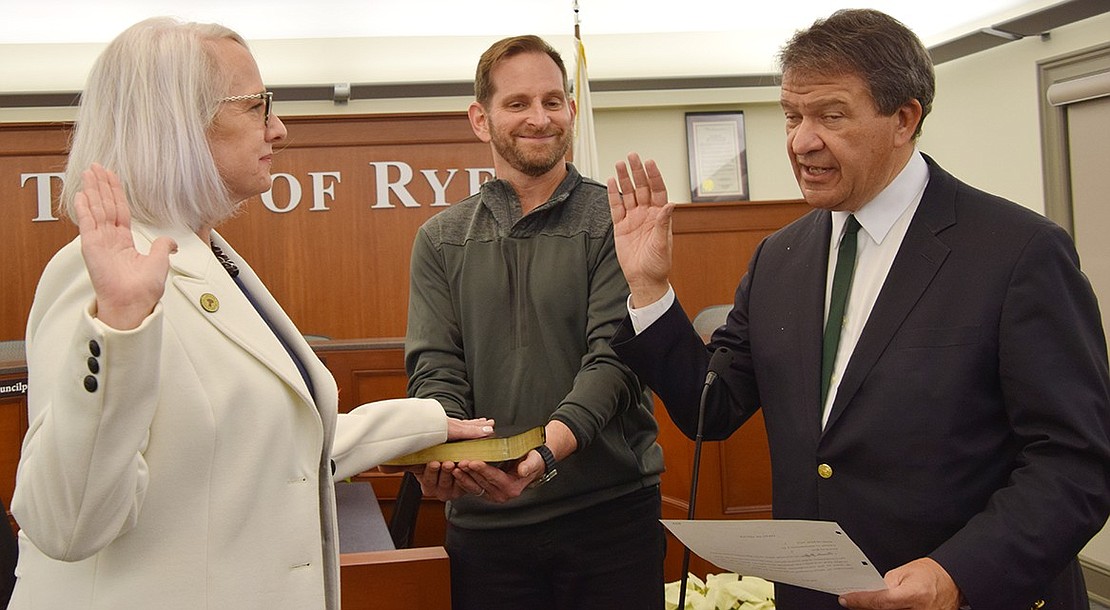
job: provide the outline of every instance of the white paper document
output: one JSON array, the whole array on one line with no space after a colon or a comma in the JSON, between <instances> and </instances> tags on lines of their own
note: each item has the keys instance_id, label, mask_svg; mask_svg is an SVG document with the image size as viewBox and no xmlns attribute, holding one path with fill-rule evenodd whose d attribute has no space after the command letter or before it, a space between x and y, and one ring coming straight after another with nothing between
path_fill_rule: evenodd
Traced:
<instances>
[{"instance_id":1,"label":"white paper document","mask_svg":"<svg viewBox=\"0 0 1110 610\"><path fill-rule=\"evenodd\" d=\"M861 550L835 522L795 520L662 520L663 524L691 551L709 562L735 573L835 594L887 588L881 576Z\"/></svg>"}]
</instances>

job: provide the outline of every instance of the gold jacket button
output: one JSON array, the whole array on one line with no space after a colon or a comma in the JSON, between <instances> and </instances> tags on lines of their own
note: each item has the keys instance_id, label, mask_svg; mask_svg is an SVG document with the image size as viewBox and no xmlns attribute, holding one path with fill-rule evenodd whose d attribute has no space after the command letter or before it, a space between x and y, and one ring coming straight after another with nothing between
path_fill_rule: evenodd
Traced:
<instances>
[{"instance_id":1,"label":"gold jacket button","mask_svg":"<svg viewBox=\"0 0 1110 610\"><path fill-rule=\"evenodd\" d=\"M1039 610L1045 606L1046 602L1042 599L1039 599L1030 606L1030 610Z\"/></svg>"},{"instance_id":2,"label":"gold jacket button","mask_svg":"<svg viewBox=\"0 0 1110 610\"><path fill-rule=\"evenodd\" d=\"M821 478L828 479L833 476L833 472L832 467L827 464L823 463L818 466L817 470L818 474Z\"/></svg>"},{"instance_id":3,"label":"gold jacket button","mask_svg":"<svg viewBox=\"0 0 1110 610\"><path fill-rule=\"evenodd\" d=\"M219 301L217 297L210 293L203 293L199 300L200 304L204 310L210 313L215 313L219 308Z\"/></svg>"}]
</instances>

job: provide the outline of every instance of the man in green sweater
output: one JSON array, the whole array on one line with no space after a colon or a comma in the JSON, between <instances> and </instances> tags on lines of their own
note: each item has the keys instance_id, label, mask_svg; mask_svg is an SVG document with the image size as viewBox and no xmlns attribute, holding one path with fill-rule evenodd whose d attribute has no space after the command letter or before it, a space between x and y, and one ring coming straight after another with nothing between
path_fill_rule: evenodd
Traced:
<instances>
[{"instance_id":1,"label":"man in green sweater","mask_svg":"<svg viewBox=\"0 0 1110 610\"><path fill-rule=\"evenodd\" d=\"M476 462L428 463L420 477L425 492L447 501L447 549L450 554L454 610L663 608L663 558L665 542L660 522L659 476L664 466L651 404L643 385L613 354L607 342L626 313L627 284L616 259L605 186L581 176L565 159L571 143L575 105L568 95L566 69L558 53L535 35L499 40L482 55L468 117L477 136L491 145L497 179L482 185L480 192L434 216L420 229L413 248L406 353L410 395L437 399L454 418L494 418L501 433L544 425L548 442L508 467Z\"/></svg>"}]
</instances>

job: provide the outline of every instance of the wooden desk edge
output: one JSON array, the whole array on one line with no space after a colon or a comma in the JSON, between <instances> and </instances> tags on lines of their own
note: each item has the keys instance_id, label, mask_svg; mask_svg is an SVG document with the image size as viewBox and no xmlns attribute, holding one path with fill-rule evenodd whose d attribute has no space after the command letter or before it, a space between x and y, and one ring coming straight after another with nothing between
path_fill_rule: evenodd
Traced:
<instances>
[{"instance_id":1,"label":"wooden desk edge","mask_svg":"<svg viewBox=\"0 0 1110 610\"><path fill-rule=\"evenodd\" d=\"M374 565L420 561L448 560L448 556L444 547L438 546L434 547L421 547L405 549L340 554L340 566Z\"/></svg>"}]
</instances>

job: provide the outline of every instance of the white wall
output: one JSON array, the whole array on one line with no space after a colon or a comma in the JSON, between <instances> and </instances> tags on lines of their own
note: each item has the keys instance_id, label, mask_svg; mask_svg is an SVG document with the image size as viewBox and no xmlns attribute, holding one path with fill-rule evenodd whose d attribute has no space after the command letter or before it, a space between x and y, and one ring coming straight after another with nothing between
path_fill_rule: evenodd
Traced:
<instances>
[{"instance_id":1,"label":"white wall","mask_svg":"<svg viewBox=\"0 0 1110 610\"><path fill-rule=\"evenodd\" d=\"M950 171L975 186L1002 195L1038 211L1044 211L1035 62L1110 41L1110 13L1055 30L1049 39L1027 38L936 67L938 93L932 114L927 118L920 146ZM646 92L596 93L594 97L596 129L603 174L631 150L658 160L674 201L689 201L684 115L686 111L743 110L745 114L749 189L753 200L798 198L799 194L787 162L777 87ZM48 52L45 45L0 45L0 57L14 62L5 71L4 91L68 90L79 88L81 79L72 72L50 78L34 66L34 57L57 63L56 52ZM277 102L276 111L284 115L465 110L469 98L449 98L355 101L341 107L330 102ZM267 41L253 44L265 79L278 58L295 56L297 41ZM71 120L72 109L0 109L0 122ZM69 66L88 66L101 45L73 45L66 49ZM331 73L322 73L306 85L330 81Z\"/></svg>"},{"instance_id":2,"label":"white wall","mask_svg":"<svg viewBox=\"0 0 1110 610\"><path fill-rule=\"evenodd\" d=\"M936 71L938 93L933 113L926 120L920 146L947 169L972 185L1016 201L1040 212L1044 212L1044 202L1038 103L1037 62L1110 41L1110 13L1054 30L1048 39L1027 38L938 66Z\"/></svg>"},{"instance_id":3,"label":"white wall","mask_svg":"<svg viewBox=\"0 0 1110 610\"><path fill-rule=\"evenodd\" d=\"M1110 41L1110 13L1052 31L1049 38L1027 38L937 66L937 97L918 145L953 174L974 186L1000 195L1043 213L1044 202L1037 75L1037 62ZM756 90L730 90L671 95L667 100L644 94L625 94L618 99L595 95L595 114L599 153L605 170L631 150L656 159L663 171L673 201L689 201L684 116L686 111L743 110L745 114L749 186L752 200L786 199L800 197L787 160L782 116L777 103L778 89L772 87ZM639 105L629 105L638 96Z\"/></svg>"},{"instance_id":4,"label":"white wall","mask_svg":"<svg viewBox=\"0 0 1110 610\"><path fill-rule=\"evenodd\" d=\"M685 124L685 111L743 110L744 114L750 200L797 199L800 195L785 153L784 129L776 91L774 103L754 102L723 105L719 104L645 109L612 109L595 111L599 157L602 161L601 171L609 176L615 163L625 158L629 152L638 152L642 157L654 159L663 173L671 201L690 202L690 189Z\"/></svg>"}]
</instances>

